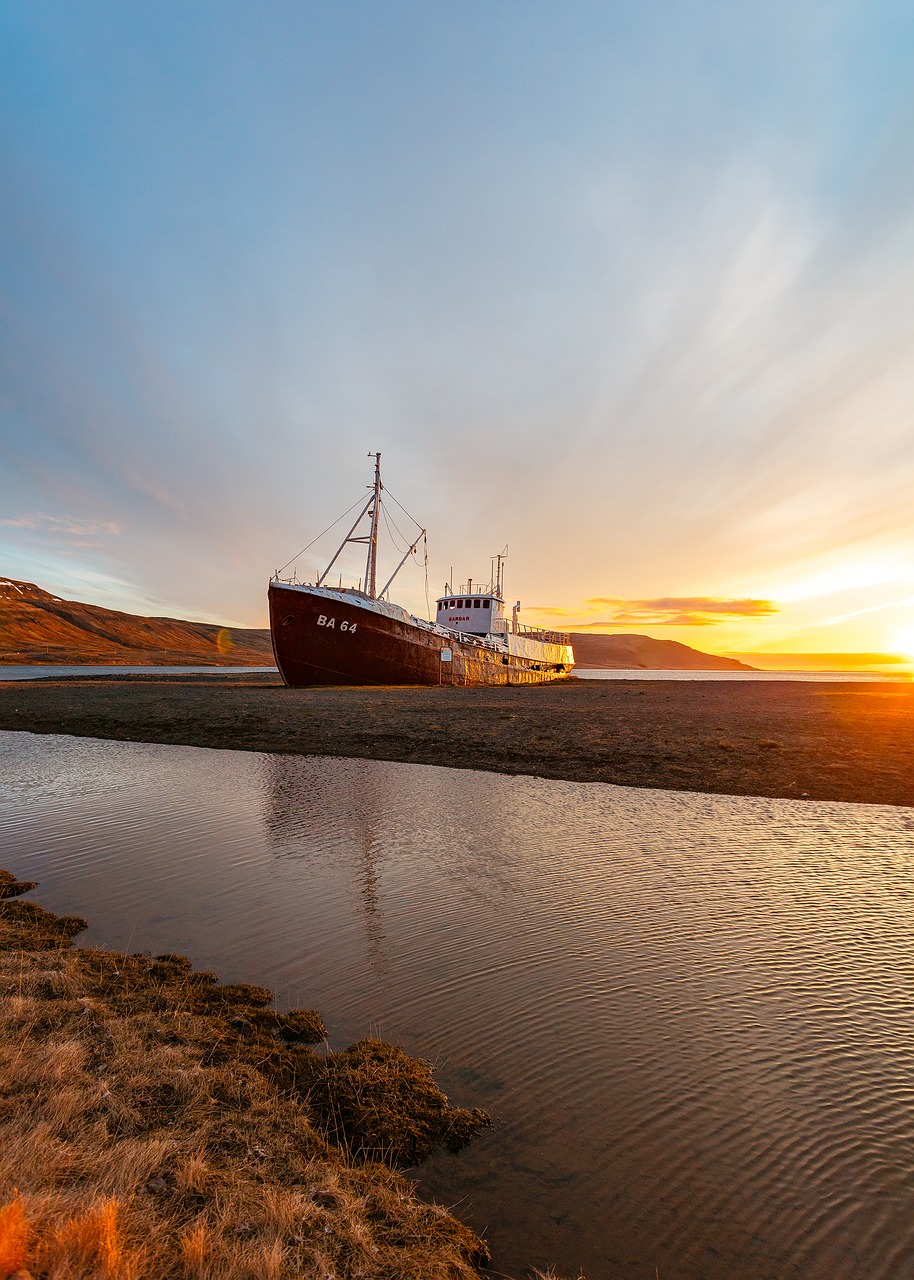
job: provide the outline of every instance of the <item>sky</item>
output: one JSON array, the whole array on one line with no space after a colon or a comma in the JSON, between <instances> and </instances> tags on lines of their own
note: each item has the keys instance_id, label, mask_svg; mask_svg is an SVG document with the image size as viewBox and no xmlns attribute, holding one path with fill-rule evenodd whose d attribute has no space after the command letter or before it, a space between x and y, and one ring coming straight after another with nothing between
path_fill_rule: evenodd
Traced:
<instances>
[{"instance_id":1,"label":"sky","mask_svg":"<svg viewBox=\"0 0 914 1280\"><path fill-rule=\"evenodd\" d=\"M390 493L428 530L428 590L433 602L447 578L485 580L492 555L507 545L506 590L527 623L649 634L720 653L914 653L914 8L896 1L652 0L420 0L179 0L5 0L0 30L0 575L33 581L59 594L133 612L265 626L268 576L289 559L302 581L314 577L336 548L332 532L296 560L296 553L366 492L376 449ZM390 595L425 615L426 565L407 563ZM355 582L364 567L348 554L342 566ZM403 538L414 527L391 502Z\"/></svg>"}]
</instances>

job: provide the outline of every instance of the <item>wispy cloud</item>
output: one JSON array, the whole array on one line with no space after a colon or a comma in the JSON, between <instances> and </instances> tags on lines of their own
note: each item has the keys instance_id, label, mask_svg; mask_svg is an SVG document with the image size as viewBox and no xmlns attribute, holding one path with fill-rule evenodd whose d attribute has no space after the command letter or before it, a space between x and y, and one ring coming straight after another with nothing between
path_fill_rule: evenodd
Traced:
<instances>
[{"instance_id":1,"label":"wispy cloud","mask_svg":"<svg viewBox=\"0 0 914 1280\"><path fill-rule=\"evenodd\" d=\"M79 539L74 545L94 545L83 540L103 535L115 535L122 532L122 526L113 521L82 520L66 516L55 516L40 512L36 512L17 517L0 520L0 526L43 533L68 540Z\"/></svg>"},{"instance_id":2,"label":"wispy cloud","mask_svg":"<svg viewBox=\"0 0 914 1280\"><path fill-rule=\"evenodd\" d=\"M590 597L581 608L573 609L550 606L531 606L528 612L542 619L553 619L584 630L591 630L624 626L679 626L698 627L711 626L736 619L763 619L779 612L779 605L767 599L723 599L712 597L693 596L689 597L663 597L651 599L628 599L612 597ZM601 611L599 618L592 617L594 609Z\"/></svg>"},{"instance_id":3,"label":"wispy cloud","mask_svg":"<svg viewBox=\"0 0 914 1280\"><path fill-rule=\"evenodd\" d=\"M831 616L808 623L808 627L828 627L840 624L860 617L905 607L914 604L914 595L899 599L882 602L878 604Z\"/></svg>"},{"instance_id":4,"label":"wispy cloud","mask_svg":"<svg viewBox=\"0 0 914 1280\"><path fill-rule=\"evenodd\" d=\"M665 597L641 600L631 600L603 597L592 597L585 602L592 608L610 609L611 613L601 621L601 625L661 625L704 626L735 618L757 618L766 617L778 612L778 606L770 600L758 599L724 599L695 596L691 597Z\"/></svg>"}]
</instances>

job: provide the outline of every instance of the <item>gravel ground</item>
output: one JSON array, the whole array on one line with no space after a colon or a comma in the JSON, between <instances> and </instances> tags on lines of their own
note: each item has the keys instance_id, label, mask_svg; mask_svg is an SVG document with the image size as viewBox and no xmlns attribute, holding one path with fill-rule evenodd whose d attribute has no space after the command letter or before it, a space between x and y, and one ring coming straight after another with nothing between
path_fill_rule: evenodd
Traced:
<instances>
[{"instance_id":1,"label":"gravel ground","mask_svg":"<svg viewBox=\"0 0 914 1280\"><path fill-rule=\"evenodd\" d=\"M0 673L0 725L2 729L245 750L370 758L667 789L914 806L914 685L907 683L852 683L652 681L571 681L539 687L504 688L326 687L287 690L273 675L105 677L3 683Z\"/></svg>"}]
</instances>

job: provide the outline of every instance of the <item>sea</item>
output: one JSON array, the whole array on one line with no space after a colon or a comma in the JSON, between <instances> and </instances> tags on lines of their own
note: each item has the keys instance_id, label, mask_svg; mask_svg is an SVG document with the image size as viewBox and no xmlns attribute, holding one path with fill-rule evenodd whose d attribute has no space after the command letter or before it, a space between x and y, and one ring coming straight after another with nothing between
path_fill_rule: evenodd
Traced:
<instances>
[{"instance_id":1,"label":"sea","mask_svg":"<svg viewBox=\"0 0 914 1280\"><path fill-rule=\"evenodd\" d=\"M126 676L135 675L150 676L173 675L229 675L278 672L275 666L252 667L210 666L125 666L53 665L0 665L0 681L19 680L52 679L95 676Z\"/></svg>"},{"instance_id":2,"label":"sea","mask_svg":"<svg viewBox=\"0 0 914 1280\"><path fill-rule=\"evenodd\" d=\"M574 676L585 679L609 680L752 682L760 683L788 681L813 682L811 683L910 681L912 677L911 671L905 667L891 672L825 671L698 670L600 669L575 668Z\"/></svg>"},{"instance_id":3,"label":"sea","mask_svg":"<svg viewBox=\"0 0 914 1280\"><path fill-rule=\"evenodd\" d=\"M904 668L892 673L828 671L715 671L624 669L593 669L575 668L575 677L600 680L695 680L764 682L773 681L836 682L870 682L911 680L911 672ZM147 666L0 665L0 681L97 676L162 675L229 675L263 673L277 673L277 667Z\"/></svg>"},{"instance_id":4,"label":"sea","mask_svg":"<svg viewBox=\"0 0 914 1280\"><path fill-rule=\"evenodd\" d=\"M599 1280L910 1280L914 1259L914 808L656 791L365 760L315 758L0 732L0 821L3 867L41 884L36 896L46 907L92 921L81 943L149 953L182 952L223 979L268 985L282 1007L320 1008L334 1049L373 1034L431 1061L454 1102L487 1108L497 1123L461 1155L440 1154L412 1173L423 1194L447 1205L491 1242L493 1276L526 1276L531 1265Z\"/></svg>"}]
</instances>

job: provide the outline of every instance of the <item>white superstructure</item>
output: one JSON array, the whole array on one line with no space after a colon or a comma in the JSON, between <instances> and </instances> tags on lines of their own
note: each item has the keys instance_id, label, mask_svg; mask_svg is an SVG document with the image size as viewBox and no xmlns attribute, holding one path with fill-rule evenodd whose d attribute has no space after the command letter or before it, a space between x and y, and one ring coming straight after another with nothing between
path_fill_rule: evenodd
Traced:
<instances>
[{"instance_id":1,"label":"white superstructure","mask_svg":"<svg viewBox=\"0 0 914 1280\"><path fill-rule=\"evenodd\" d=\"M519 623L520 601L512 607L510 619L506 614L504 601L501 592L501 556L499 556L495 585L474 588L471 580L456 591L450 592L449 584L445 584L447 594L437 598L436 625L461 635L473 636L498 645L511 655L549 664L561 664L570 669L574 661L570 638L567 634L525 626Z\"/></svg>"}]
</instances>

